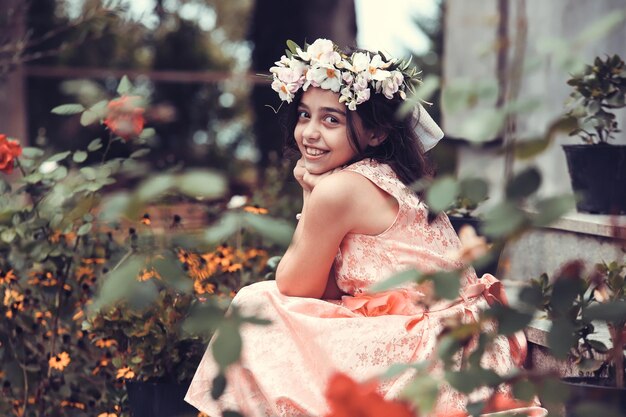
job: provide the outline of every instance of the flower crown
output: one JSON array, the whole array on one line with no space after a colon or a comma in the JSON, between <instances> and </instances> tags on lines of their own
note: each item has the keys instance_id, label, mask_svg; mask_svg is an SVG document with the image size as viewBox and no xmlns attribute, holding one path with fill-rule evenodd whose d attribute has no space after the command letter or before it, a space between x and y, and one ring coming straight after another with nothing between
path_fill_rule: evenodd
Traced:
<instances>
[{"instance_id":1,"label":"flower crown","mask_svg":"<svg viewBox=\"0 0 626 417\"><path fill-rule=\"evenodd\" d=\"M305 44L304 50L292 41L287 41L288 51L270 69L273 79L271 86L278 93L281 100L290 103L300 88L305 91L311 86L333 91L340 94L339 102L343 102L352 111L356 110L356 106L368 100L372 92L383 95L390 100L397 94L401 99L406 100L406 90L412 91L420 82L417 69L409 66L410 61L398 62L394 59L388 61L382 53L354 52L349 56L341 52L333 42L327 39L317 39L311 45Z\"/></svg>"}]
</instances>

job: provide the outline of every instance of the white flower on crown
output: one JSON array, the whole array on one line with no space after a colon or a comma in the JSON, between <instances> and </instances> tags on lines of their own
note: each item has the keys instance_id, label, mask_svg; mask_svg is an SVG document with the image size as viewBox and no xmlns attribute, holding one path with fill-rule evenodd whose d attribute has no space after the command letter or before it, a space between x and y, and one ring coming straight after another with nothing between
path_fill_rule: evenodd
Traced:
<instances>
[{"instance_id":1,"label":"white flower on crown","mask_svg":"<svg viewBox=\"0 0 626 417\"><path fill-rule=\"evenodd\" d=\"M270 71L273 75L272 88L279 93L280 100L291 102L299 89L305 91L312 86L340 93L339 101L346 104L349 110L355 110L357 105L369 100L372 93L383 94L386 98L392 99L396 93L402 100L406 99L405 87L416 77L415 70L405 73L395 66L396 60L387 61L379 54L372 54L365 52L356 52L349 56L341 55L336 51L332 41L325 39L318 39L304 50L298 47L291 49L292 55L282 57Z\"/></svg>"},{"instance_id":2,"label":"white flower on crown","mask_svg":"<svg viewBox=\"0 0 626 417\"><path fill-rule=\"evenodd\" d=\"M361 52L356 52L352 57L352 64L349 68L350 68L352 72L358 73L364 71L368 70L370 63L370 58L368 54Z\"/></svg>"},{"instance_id":3,"label":"white flower on crown","mask_svg":"<svg viewBox=\"0 0 626 417\"><path fill-rule=\"evenodd\" d=\"M378 81L382 81L390 76L390 72L384 69L390 66L392 62L387 62L383 61L381 55L375 54L372 58L368 66L367 71L370 75L371 79Z\"/></svg>"},{"instance_id":4,"label":"white flower on crown","mask_svg":"<svg viewBox=\"0 0 626 417\"><path fill-rule=\"evenodd\" d=\"M334 45L331 40L319 38L315 41L307 48L306 52L302 51L299 47L296 51L297 55L306 61L310 61L311 64L330 65L337 65L341 60L341 56L334 49Z\"/></svg>"},{"instance_id":5,"label":"white flower on crown","mask_svg":"<svg viewBox=\"0 0 626 417\"><path fill-rule=\"evenodd\" d=\"M291 103L297 91L302 85L298 83L285 83L277 79L276 79L271 83L271 88L279 94L279 98L284 101Z\"/></svg>"},{"instance_id":6,"label":"white flower on crown","mask_svg":"<svg viewBox=\"0 0 626 417\"><path fill-rule=\"evenodd\" d=\"M312 67L306 74L306 78L312 86L333 91L334 92L340 92L342 77L341 72L332 66L328 66L320 66Z\"/></svg>"}]
</instances>

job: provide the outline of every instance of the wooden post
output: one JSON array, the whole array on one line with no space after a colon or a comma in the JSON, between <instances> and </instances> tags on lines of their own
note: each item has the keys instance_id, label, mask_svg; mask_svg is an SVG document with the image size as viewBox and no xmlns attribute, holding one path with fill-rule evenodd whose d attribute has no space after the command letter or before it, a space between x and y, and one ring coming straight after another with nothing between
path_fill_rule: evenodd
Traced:
<instances>
[{"instance_id":1,"label":"wooden post","mask_svg":"<svg viewBox=\"0 0 626 417\"><path fill-rule=\"evenodd\" d=\"M19 58L5 53L0 59L8 61L0 64L0 133L19 139L22 145L27 145L29 141L27 133L27 121L26 102L25 79L23 66L20 62ZM0 10L7 11L0 26L0 37L8 40L8 44L0 46L8 46L25 37L25 15L26 9L20 0L0 0Z\"/></svg>"}]
</instances>

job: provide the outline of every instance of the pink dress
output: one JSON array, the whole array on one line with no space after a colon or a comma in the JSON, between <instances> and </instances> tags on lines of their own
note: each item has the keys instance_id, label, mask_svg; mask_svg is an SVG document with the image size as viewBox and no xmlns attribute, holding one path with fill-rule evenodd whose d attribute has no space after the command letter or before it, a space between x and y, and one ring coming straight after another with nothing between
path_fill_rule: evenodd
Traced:
<instances>
[{"instance_id":1,"label":"pink dress","mask_svg":"<svg viewBox=\"0 0 626 417\"><path fill-rule=\"evenodd\" d=\"M283 296L278 290L274 281L259 282L243 288L232 301L246 314L252 314L272 320L271 326L246 325L242 328L243 348L240 362L227 370L228 387L217 403L210 396L211 383L218 369L208 348L184 399L211 417L220 417L222 410L236 410L248 417L283 416L322 416L328 411L324 395L328 378L340 370L360 382L381 374L392 364L419 362L434 357L438 334L443 330L445 320L459 316L463 322L473 321L488 303L502 299L501 285L489 274L478 280L474 272L469 271L462 277L461 296L456 302L440 301L426 310L422 305L429 300L430 286L408 285L404 288L370 296L366 292L371 285L410 267L425 271L450 270L461 266L447 256L460 248L460 242L447 217L443 215L428 224L427 209L414 193L401 182L390 167L372 160L364 160L346 167L351 171L361 174L398 201L399 211L393 224L380 235L349 234L342 241L334 264L338 287L349 295L338 301ZM525 355L525 340L518 335L512 338L500 337L484 357L484 364L499 373L505 373L522 362ZM432 415L445 415L447 410L462 410L468 398L449 388L443 388ZM412 370L382 382L380 389L386 398L396 398L413 377ZM472 393L472 401L488 396L486 391ZM541 407L530 407L539 415L543 415Z\"/></svg>"}]
</instances>

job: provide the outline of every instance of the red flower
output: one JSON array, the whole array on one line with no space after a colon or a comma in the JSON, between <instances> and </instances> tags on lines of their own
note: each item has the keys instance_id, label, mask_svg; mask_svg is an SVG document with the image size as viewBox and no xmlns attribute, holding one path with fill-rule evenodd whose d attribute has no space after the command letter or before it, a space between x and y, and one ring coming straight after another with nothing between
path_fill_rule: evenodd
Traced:
<instances>
[{"instance_id":1,"label":"red flower","mask_svg":"<svg viewBox=\"0 0 626 417\"><path fill-rule=\"evenodd\" d=\"M330 410L325 417L378 417L382 416L389 417L412 417L416 416L407 403L385 400L382 395L377 392L377 381L370 381L365 383L359 384L346 375L341 373L336 373L330 378L326 392L326 397Z\"/></svg>"},{"instance_id":2,"label":"red flower","mask_svg":"<svg viewBox=\"0 0 626 417\"><path fill-rule=\"evenodd\" d=\"M142 132L145 122L144 115L144 109L138 105L142 99L137 96L128 96L124 95L119 98L110 101L107 107L108 109L107 117L105 118L104 123L113 133L121 137L125 140L138 136Z\"/></svg>"},{"instance_id":3,"label":"red flower","mask_svg":"<svg viewBox=\"0 0 626 417\"><path fill-rule=\"evenodd\" d=\"M8 174L12 173L15 163L14 159L22 154L22 149L20 144L16 141L7 139L6 135L0 133L0 171L4 172Z\"/></svg>"}]
</instances>

